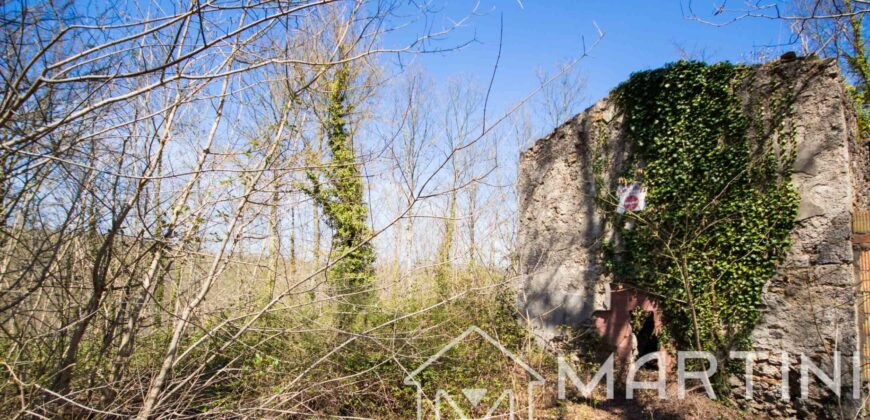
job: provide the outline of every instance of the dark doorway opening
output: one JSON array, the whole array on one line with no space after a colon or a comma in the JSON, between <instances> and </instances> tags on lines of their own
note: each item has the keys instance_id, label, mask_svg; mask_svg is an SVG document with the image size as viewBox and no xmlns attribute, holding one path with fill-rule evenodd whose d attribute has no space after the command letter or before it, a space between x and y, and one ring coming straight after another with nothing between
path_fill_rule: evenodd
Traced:
<instances>
[{"instance_id":1,"label":"dark doorway opening","mask_svg":"<svg viewBox=\"0 0 870 420\"><path fill-rule=\"evenodd\" d=\"M634 311L633 318L640 318L632 320L633 331L636 341L636 359L648 354L657 352L659 349L659 341L656 333L654 313L645 311ZM645 369L658 369L657 362L654 358L654 360L644 364L641 368Z\"/></svg>"}]
</instances>

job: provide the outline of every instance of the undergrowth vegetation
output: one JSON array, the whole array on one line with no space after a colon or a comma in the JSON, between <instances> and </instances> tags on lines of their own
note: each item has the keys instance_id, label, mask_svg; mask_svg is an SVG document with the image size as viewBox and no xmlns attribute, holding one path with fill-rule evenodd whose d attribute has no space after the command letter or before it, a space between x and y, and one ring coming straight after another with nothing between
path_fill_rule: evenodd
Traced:
<instances>
[{"instance_id":1,"label":"undergrowth vegetation","mask_svg":"<svg viewBox=\"0 0 870 420\"><path fill-rule=\"evenodd\" d=\"M405 377L471 325L477 326L511 350L524 353L531 350L524 328L517 320L513 296L502 284L488 284L485 289L464 293L445 303L436 295L376 304L365 315L370 329L358 334L349 334L330 329L331 320L311 311L291 314L279 312L260 318L248 333L228 347L220 349L235 332L229 327L219 336L207 338L207 343L189 363L195 367L207 362L208 369L233 372L215 383L204 383L200 407L203 411L236 412L268 402L270 409L289 414L302 411L379 418L413 418L416 410L416 388L404 382ZM512 365L496 357L491 346L464 347L446 354L439 364L423 372L420 379L424 385L444 382L436 388L459 387L464 383L512 383ZM293 331L288 325L321 325L309 331ZM435 395L429 394L429 404ZM304 410L298 406L304 401Z\"/></svg>"}]
</instances>

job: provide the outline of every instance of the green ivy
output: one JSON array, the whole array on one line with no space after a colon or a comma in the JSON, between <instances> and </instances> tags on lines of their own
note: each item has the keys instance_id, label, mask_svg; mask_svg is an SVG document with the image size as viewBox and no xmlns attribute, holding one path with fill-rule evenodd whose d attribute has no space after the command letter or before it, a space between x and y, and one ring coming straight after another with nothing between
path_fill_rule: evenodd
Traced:
<instances>
[{"instance_id":1,"label":"green ivy","mask_svg":"<svg viewBox=\"0 0 870 420\"><path fill-rule=\"evenodd\" d=\"M847 84L846 91L852 101L852 105L855 110L857 117L857 121L860 135L859 139L870 134L870 99L868 93L852 85Z\"/></svg>"},{"instance_id":2,"label":"green ivy","mask_svg":"<svg viewBox=\"0 0 870 420\"><path fill-rule=\"evenodd\" d=\"M609 265L620 279L661 295L667 325L665 334L677 348L714 351L720 354L737 347L746 347L750 333L759 318L762 290L784 257L797 214L798 196L788 177L794 157L794 132L783 123L789 111L789 88L784 85L747 113L737 92L739 85L750 77L751 69L726 63L713 65L681 61L656 70L637 73L615 90L615 101L623 116L623 124L634 152L625 179L641 181L647 190L647 207L645 211L612 217L623 241L605 248Z\"/></svg>"},{"instance_id":3,"label":"green ivy","mask_svg":"<svg viewBox=\"0 0 870 420\"><path fill-rule=\"evenodd\" d=\"M374 277L375 252L369 241L371 234L368 224L368 208L364 199L364 187L350 132L348 120L353 111L348 96L351 87L352 77L348 66L338 66L330 86L330 93L326 117L323 126L331 157L321 172L310 171L306 174L311 185L304 189L322 209L326 223L332 230L332 251L329 258L337 260L327 273L335 294L344 296L339 298L337 325L343 329L352 329L364 325L365 317L357 316L373 303L375 297L371 287ZM326 182L321 182L322 175Z\"/></svg>"}]
</instances>

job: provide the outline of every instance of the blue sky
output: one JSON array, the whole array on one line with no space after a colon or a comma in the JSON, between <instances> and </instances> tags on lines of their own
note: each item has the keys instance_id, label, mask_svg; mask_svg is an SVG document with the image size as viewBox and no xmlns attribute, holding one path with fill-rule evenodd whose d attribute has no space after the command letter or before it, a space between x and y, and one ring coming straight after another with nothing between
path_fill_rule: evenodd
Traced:
<instances>
[{"instance_id":1,"label":"blue sky","mask_svg":"<svg viewBox=\"0 0 870 420\"><path fill-rule=\"evenodd\" d=\"M790 32L786 24L772 20L743 20L724 27L714 27L686 19L681 8L687 6L686 0L616 1L592 0L522 0L522 8L517 0L482 0L479 9L485 15L473 17L464 29L452 34L449 42L460 42L474 36L480 41L459 51L442 54L432 54L417 58L437 82L458 76L474 79L483 86L488 83L498 48L500 16L504 18L504 36L502 56L490 103L493 109L501 111L527 94L537 85L535 70L540 67L553 70L557 61L567 61L582 54L581 37L585 37L588 46L596 37L595 22L606 35L595 49L579 65L587 78L586 106L603 96L633 72L658 67L680 58L679 47L705 57L709 61L747 62L754 50L765 49L775 57L782 51L794 49L783 45L789 41ZM473 1L446 1L444 14L457 18L465 16L474 5ZM715 6L713 0L697 1L693 5L695 12L702 17L711 18Z\"/></svg>"}]
</instances>

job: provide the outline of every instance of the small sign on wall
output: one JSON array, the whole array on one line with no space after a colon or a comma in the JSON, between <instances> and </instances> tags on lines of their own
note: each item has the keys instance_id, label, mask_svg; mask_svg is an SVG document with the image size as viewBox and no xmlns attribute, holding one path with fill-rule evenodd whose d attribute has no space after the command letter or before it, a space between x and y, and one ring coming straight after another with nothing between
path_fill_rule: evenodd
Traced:
<instances>
[{"instance_id":1,"label":"small sign on wall","mask_svg":"<svg viewBox=\"0 0 870 420\"><path fill-rule=\"evenodd\" d=\"M638 212L644 210L646 205L645 200L646 191L639 183L633 183L632 184L619 186L618 191L619 201L617 209L618 213L622 214L627 211L634 212Z\"/></svg>"}]
</instances>

